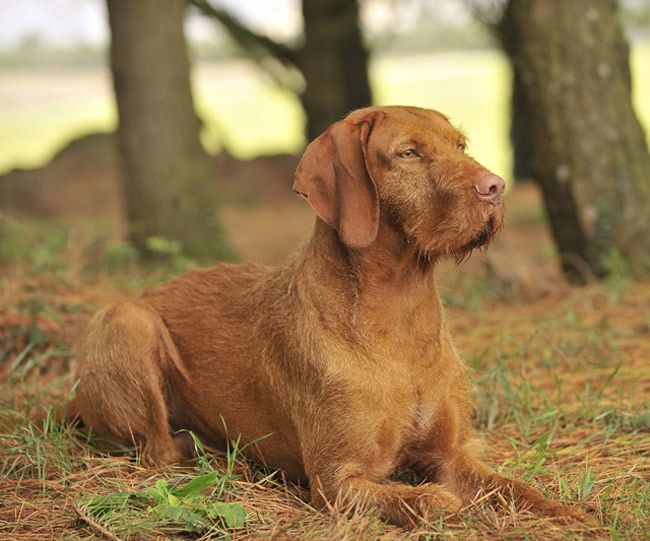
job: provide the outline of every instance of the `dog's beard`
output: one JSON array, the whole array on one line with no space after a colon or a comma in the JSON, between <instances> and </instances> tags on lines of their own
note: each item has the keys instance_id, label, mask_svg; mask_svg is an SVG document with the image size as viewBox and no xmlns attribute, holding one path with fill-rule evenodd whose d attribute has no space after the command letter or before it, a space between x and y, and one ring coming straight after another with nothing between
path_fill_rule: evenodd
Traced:
<instances>
[{"instance_id":1,"label":"dog's beard","mask_svg":"<svg viewBox=\"0 0 650 541\"><path fill-rule=\"evenodd\" d=\"M459 264L467 260L475 249L486 247L489 242L493 239L497 231L496 222L494 216L490 216L484 227L468 242L455 251L453 255L455 261Z\"/></svg>"},{"instance_id":2,"label":"dog's beard","mask_svg":"<svg viewBox=\"0 0 650 541\"><path fill-rule=\"evenodd\" d=\"M496 235L501 226L501 221L494 216L490 216L481 230L469 241L459 247L437 248L425 248L418 246L417 237L405 235L407 239L407 243L416 247L415 252L415 261L418 268L425 272L431 269L439 258L446 256L453 258L458 265L467 260L476 249L486 249L490 242Z\"/></svg>"}]
</instances>

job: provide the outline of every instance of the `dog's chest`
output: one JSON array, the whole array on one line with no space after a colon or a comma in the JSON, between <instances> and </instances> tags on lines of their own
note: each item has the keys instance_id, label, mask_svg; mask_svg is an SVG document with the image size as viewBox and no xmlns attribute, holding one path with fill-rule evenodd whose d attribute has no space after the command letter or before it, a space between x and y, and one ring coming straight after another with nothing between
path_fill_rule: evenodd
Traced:
<instances>
[{"instance_id":1,"label":"dog's chest","mask_svg":"<svg viewBox=\"0 0 650 541\"><path fill-rule=\"evenodd\" d=\"M403 420L406 429L418 433L429 430L435 421L435 415L447 391L449 372L449 364L442 354L439 342L435 336L427 340L422 340L418 347L411 346L402 348L399 361L390 370L386 379L387 387L385 391L387 395L393 395L393 403L399 404L398 418Z\"/></svg>"},{"instance_id":2,"label":"dog's chest","mask_svg":"<svg viewBox=\"0 0 650 541\"><path fill-rule=\"evenodd\" d=\"M400 435L402 450L407 450L430 438L436 430L440 430L440 416L446 402L457 400L454 394L454 382L458 381L462 363L451 346L443 339L426 351L426 356L403 365L401 377L393 377L394 386L386 393L394 393L394 404L399 404L399 410L386 413L393 415Z\"/></svg>"},{"instance_id":3,"label":"dog's chest","mask_svg":"<svg viewBox=\"0 0 650 541\"><path fill-rule=\"evenodd\" d=\"M434 397L426 396L420 388L414 389L414 399L409 411L409 415L411 427L417 433L421 433L429 430L434 422L435 413L438 408L439 402L432 399Z\"/></svg>"},{"instance_id":4,"label":"dog's chest","mask_svg":"<svg viewBox=\"0 0 650 541\"><path fill-rule=\"evenodd\" d=\"M370 461L372 471L380 477L407 469L413 450L429 438L432 431L436 429L437 421L444 398L444 389L438 388L435 383L424 380L416 382L404 373L391 378L391 385L380 390L376 388L373 394L375 399L371 402L366 401L363 408L367 427L370 431L367 436L367 441L376 443Z\"/></svg>"},{"instance_id":5,"label":"dog's chest","mask_svg":"<svg viewBox=\"0 0 650 541\"><path fill-rule=\"evenodd\" d=\"M369 396L373 396L372 407L377 416L390 422L394 425L402 445L407 445L426 436L435 424L438 411L448 392L449 371L438 362L433 361L413 366L404 365L391 367L376 386L370 378L368 382Z\"/></svg>"}]
</instances>

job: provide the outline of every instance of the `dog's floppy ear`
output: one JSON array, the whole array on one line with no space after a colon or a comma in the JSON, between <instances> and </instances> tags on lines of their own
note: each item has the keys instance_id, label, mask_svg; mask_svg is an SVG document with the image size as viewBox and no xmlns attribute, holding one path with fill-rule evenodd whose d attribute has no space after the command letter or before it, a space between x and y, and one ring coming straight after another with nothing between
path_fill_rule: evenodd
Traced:
<instances>
[{"instance_id":1,"label":"dog's floppy ear","mask_svg":"<svg viewBox=\"0 0 650 541\"><path fill-rule=\"evenodd\" d=\"M306 199L319 217L338 232L341 239L346 245L355 248L365 248L373 242L378 232L379 216L379 202L376 185L368 169L366 162L368 140L372 127L372 117L357 123L347 120L342 120L332 125L308 146L297 168L293 190Z\"/></svg>"}]
</instances>

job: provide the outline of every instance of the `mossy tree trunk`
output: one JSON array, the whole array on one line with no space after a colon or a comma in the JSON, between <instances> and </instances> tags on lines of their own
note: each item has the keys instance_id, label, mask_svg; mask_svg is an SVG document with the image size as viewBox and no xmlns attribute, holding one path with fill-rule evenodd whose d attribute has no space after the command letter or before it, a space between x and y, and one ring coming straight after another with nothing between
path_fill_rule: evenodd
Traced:
<instances>
[{"instance_id":1,"label":"mossy tree trunk","mask_svg":"<svg viewBox=\"0 0 650 541\"><path fill-rule=\"evenodd\" d=\"M645 135L632 107L628 46L617 16L616 3L610 0L509 0L502 24L516 79L521 85L520 105L528 131L531 172L542 188L553 235L559 248L564 272L573 281L582 282L589 276L606 277L618 255L637 272L647 272L650 268L650 160Z\"/></svg>"},{"instance_id":2,"label":"mossy tree trunk","mask_svg":"<svg viewBox=\"0 0 650 541\"><path fill-rule=\"evenodd\" d=\"M189 76L189 66L183 29L186 0L169 0L163 3L156 0L107 0L111 36L110 58L119 119L117 135L123 175L123 184L131 238L136 247L145 254L152 255L150 239L156 236L180 242L184 253L200 260L224 257L225 247L222 230L217 220L216 207L217 200L215 170L212 162L199 141L200 122L194 111Z\"/></svg>"},{"instance_id":3,"label":"mossy tree trunk","mask_svg":"<svg viewBox=\"0 0 650 541\"><path fill-rule=\"evenodd\" d=\"M306 137L311 141L321 133L332 123L342 118L353 109L372 105L372 96L368 76L368 52L364 46L359 23L359 4L353 0L303 0L302 5L304 24L305 43L300 53L300 65L306 84L301 100L307 117Z\"/></svg>"}]
</instances>

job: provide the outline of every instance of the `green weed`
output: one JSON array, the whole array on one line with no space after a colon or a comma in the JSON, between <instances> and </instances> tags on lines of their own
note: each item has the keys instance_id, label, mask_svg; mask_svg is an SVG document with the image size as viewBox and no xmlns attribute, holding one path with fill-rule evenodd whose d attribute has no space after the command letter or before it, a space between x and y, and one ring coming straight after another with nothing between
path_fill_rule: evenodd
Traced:
<instances>
[{"instance_id":1,"label":"green weed","mask_svg":"<svg viewBox=\"0 0 650 541\"><path fill-rule=\"evenodd\" d=\"M128 538L134 535L144 535L156 532L183 532L223 534L227 531L242 527L246 519L246 512L242 504L214 501L213 495L219 472L213 471L206 474L196 475L183 483L179 482L179 476L170 476L157 479L153 485L138 491L86 496L78 501L77 506L81 513L115 534Z\"/></svg>"}]
</instances>

